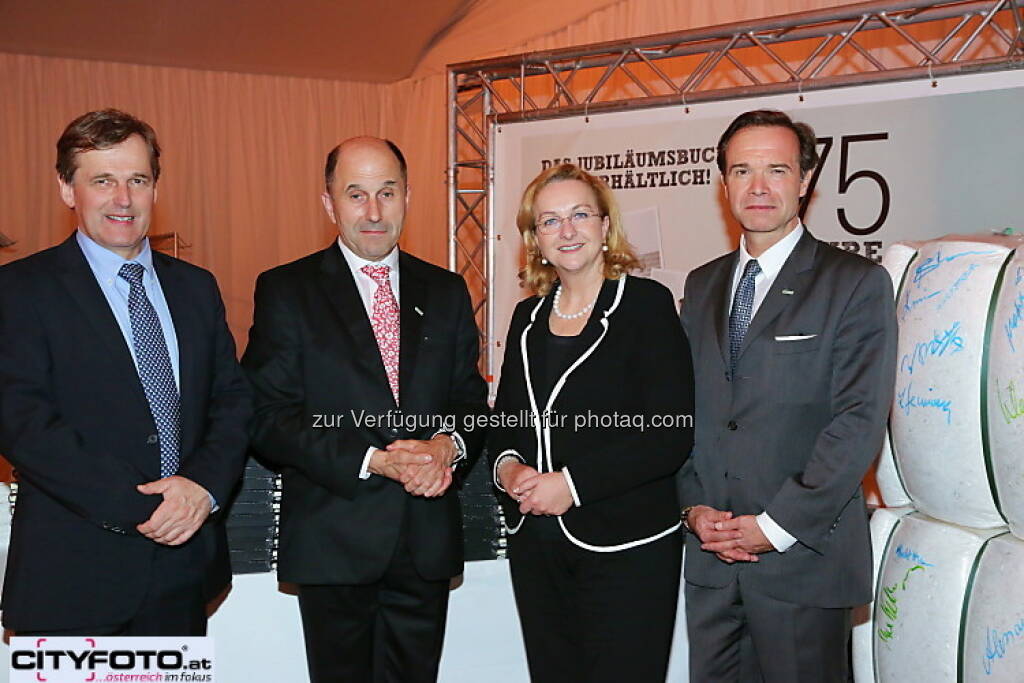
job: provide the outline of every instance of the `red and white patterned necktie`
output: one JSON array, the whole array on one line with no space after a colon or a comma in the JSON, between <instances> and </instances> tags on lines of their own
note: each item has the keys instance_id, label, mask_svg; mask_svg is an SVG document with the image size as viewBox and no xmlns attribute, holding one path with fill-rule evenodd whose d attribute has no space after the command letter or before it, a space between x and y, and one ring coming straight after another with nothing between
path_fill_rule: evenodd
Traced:
<instances>
[{"instance_id":1,"label":"red and white patterned necktie","mask_svg":"<svg viewBox=\"0 0 1024 683\"><path fill-rule=\"evenodd\" d=\"M399 307L389 279L390 267L386 265L376 266L366 265L360 270L376 282L377 287L373 300L371 323L392 393L397 404L399 399L399 358L400 346Z\"/></svg>"}]
</instances>

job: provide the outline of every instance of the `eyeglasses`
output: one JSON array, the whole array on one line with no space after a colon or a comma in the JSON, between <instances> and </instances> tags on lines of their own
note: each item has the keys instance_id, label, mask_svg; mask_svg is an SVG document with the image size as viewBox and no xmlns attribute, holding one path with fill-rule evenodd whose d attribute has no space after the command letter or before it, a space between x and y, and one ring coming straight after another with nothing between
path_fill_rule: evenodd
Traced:
<instances>
[{"instance_id":1,"label":"eyeglasses","mask_svg":"<svg viewBox=\"0 0 1024 683\"><path fill-rule=\"evenodd\" d=\"M587 212L581 210L564 217L560 216L550 216L535 223L535 229L542 234L552 234L556 232L560 229L563 222L567 220L572 224L574 228L579 228L591 218L600 217L600 214Z\"/></svg>"}]
</instances>

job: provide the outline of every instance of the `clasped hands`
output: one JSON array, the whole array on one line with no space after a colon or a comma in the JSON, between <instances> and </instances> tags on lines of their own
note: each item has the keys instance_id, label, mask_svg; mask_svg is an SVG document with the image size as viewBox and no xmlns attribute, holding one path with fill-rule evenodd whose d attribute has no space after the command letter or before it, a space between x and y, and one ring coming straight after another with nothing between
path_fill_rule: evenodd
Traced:
<instances>
[{"instance_id":1,"label":"clasped hands","mask_svg":"<svg viewBox=\"0 0 1024 683\"><path fill-rule=\"evenodd\" d=\"M163 500L147 521L135 526L139 533L157 543L172 546L181 545L191 538L211 513L211 497L205 488L191 480L181 476L174 475L136 486L137 490L144 495L162 495Z\"/></svg>"},{"instance_id":2,"label":"clasped hands","mask_svg":"<svg viewBox=\"0 0 1024 683\"><path fill-rule=\"evenodd\" d=\"M566 479L562 472L539 473L536 469L510 459L502 464L498 472L499 479L506 492L519 503L520 514L547 515L562 515L573 505L573 499Z\"/></svg>"},{"instance_id":3,"label":"clasped hands","mask_svg":"<svg viewBox=\"0 0 1024 683\"><path fill-rule=\"evenodd\" d=\"M758 554L775 550L762 531L754 515L742 515L734 518L731 511L718 510L706 505L698 505L689 510L688 521L689 528L700 538L702 550L714 553L720 560L729 564L736 562L758 562Z\"/></svg>"},{"instance_id":4,"label":"clasped hands","mask_svg":"<svg viewBox=\"0 0 1024 683\"><path fill-rule=\"evenodd\" d=\"M371 473L390 478L403 485L406 491L412 495L426 497L436 497L442 495L448 488L452 482L453 469L452 464L457 454L457 449L451 437L446 434L440 434L429 440L398 440L390 444L384 449L377 449L371 457L368 468Z\"/></svg>"}]
</instances>

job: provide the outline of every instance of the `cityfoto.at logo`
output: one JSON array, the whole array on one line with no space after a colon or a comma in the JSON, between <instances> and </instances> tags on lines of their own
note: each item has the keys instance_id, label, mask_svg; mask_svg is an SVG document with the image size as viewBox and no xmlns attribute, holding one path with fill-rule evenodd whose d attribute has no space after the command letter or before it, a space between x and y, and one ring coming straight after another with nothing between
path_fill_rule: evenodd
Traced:
<instances>
[{"instance_id":1,"label":"cityfoto.at logo","mask_svg":"<svg viewBox=\"0 0 1024 683\"><path fill-rule=\"evenodd\" d=\"M126 682L215 683L213 642L211 637L53 637L15 637L11 639L10 683L27 683L81 681L88 683Z\"/></svg>"}]
</instances>

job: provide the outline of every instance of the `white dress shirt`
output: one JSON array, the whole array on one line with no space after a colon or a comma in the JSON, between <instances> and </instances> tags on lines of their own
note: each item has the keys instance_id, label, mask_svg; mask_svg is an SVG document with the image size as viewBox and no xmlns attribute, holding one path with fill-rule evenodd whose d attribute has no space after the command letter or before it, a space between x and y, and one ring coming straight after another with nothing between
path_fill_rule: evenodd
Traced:
<instances>
[{"instance_id":1,"label":"white dress shirt","mask_svg":"<svg viewBox=\"0 0 1024 683\"><path fill-rule=\"evenodd\" d=\"M751 316L752 320L786 261L804 233L802 223L798 222L797 227L788 235L769 248L756 259L762 271L754 279L755 289ZM769 516L765 511L755 517L761 530L777 551L784 552L798 541ZM745 266L753 257L747 252L744 235L740 240L739 257L732 278L730 309Z\"/></svg>"},{"instance_id":2,"label":"white dress shirt","mask_svg":"<svg viewBox=\"0 0 1024 683\"><path fill-rule=\"evenodd\" d=\"M372 320L373 312L373 301L379 286L375 280L361 270L366 266L390 266L389 279L394 296L400 308L400 293L399 250L396 245L381 261L368 261L354 253L339 237L337 243L351 272L364 306L368 319ZM434 436L443 433L449 434L456 446L457 454L452 466L465 457L465 447L462 438L457 431L450 432L438 431ZM359 479L368 479L372 474L368 468L373 454L377 449L372 445L366 450L359 474Z\"/></svg>"}]
</instances>

